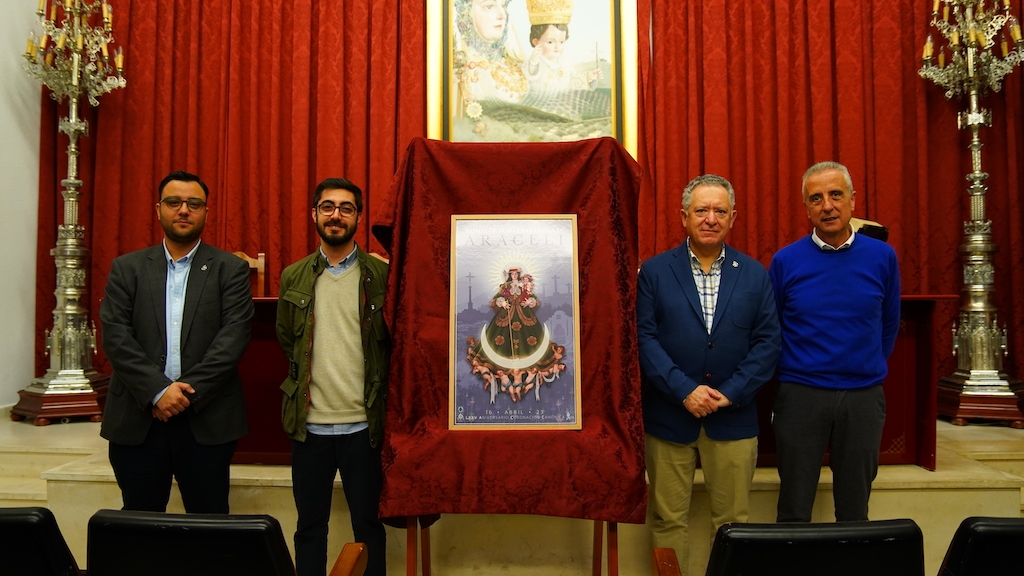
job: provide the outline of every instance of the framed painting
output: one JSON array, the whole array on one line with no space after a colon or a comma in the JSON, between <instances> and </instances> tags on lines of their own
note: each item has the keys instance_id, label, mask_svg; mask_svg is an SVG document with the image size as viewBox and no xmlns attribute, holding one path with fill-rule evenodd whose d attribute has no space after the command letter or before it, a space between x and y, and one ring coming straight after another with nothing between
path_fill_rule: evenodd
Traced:
<instances>
[{"instance_id":1,"label":"framed painting","mask_svg":"<svg viewBox=\"0 0 1024 576\"><path fill-rule=\"evenodd\" d=\"M568 215L531 215L512 218L502 215L452 215L450 285L450 356L449 430L493 429L516 430L582 429L579 358L579 319L577 230L576 214Z\"/></svg>"},{"instance_id":2,"label":"framed painting","mask_svg":"<svg viewBox=\"0 0 1024 576\"><path fill-rule=\"evenodd\" d=\"M432 138L460 142L531 142L568 141L607 136L616 137L635 158L636 154L636 45L636 0L427 0L428 135Z\"/></svg>"}]
</instances>

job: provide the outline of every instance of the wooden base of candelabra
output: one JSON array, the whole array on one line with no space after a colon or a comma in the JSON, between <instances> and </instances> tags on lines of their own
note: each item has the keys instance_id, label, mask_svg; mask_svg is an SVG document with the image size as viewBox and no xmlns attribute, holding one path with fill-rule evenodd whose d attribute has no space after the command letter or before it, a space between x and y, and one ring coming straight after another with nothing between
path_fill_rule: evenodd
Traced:
<instances>
[{"instance_id":1,"label":"wooden base of candelabra","mask_svg":"<svg viewBox=\"0 0 1024 576\"><path fill-rule=\"evenodd\" d=\"M59 392L55 393L39 392L27 389L19 391L20 401L12 408L10 416L12 420L18 421L31 418L35 426L46 426L55 420L59 421L77 417L86 417L92 422L101 422L108 388L109 377L98 383L94 382L92 390L80 392Z\"/></svg>"},{"instance_id":2,"label":"wooden base of candelabra","mask_svg":"<svg viewBox=\"0 0 1024 576\"><path fill-rule=\"evenodd\" d=\"M959 426L967 425L971 419L1008 422L1012 428L1024 429L1024 383L1017 379L1005 378L1006 388L1001 390L993 389L986 391L974 390L972 386L965 385L964 378L955 375L939 378L937 390L937 410L939 415L950 417L952 424Z\"/></svg>"}]
</instances>

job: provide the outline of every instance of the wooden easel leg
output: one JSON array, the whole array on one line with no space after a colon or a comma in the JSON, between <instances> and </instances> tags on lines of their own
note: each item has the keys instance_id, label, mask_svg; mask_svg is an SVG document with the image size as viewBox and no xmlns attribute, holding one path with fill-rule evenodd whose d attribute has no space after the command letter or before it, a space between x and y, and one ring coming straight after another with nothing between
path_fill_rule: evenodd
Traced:
<instances>
[{"instance_id":1,"label":"wooden easel leg","mask_svg":"<svg viewBox=\"0 0 1024 576\"><path fill-rule=\"evenodd\" d=\"M421 564L423 576L431 576L430 551L430 539L429 526L420 529Z\"/></svg>"},{"instance_id":2,"label":"wooden easel leg","mask_svg":"<svg viewBox=\"0 0 1024 576\"><path fill-rule=\"evenodd\" d=\"M593 562L592 576L601 576L601 571L603 555L603 540L604 522L595 520L594 525L593 550Z\"/></svg>"},{"instance_id":3,"label":"wooden easel leg","mask_svg":"<svg viewBox=\"0 0 1024 576\"><path fill-rule=\"evenodd\" d=\"M407 519L407 570L406 569L407 576L416 576L417 552L417 518L414 516L409 516Z\"/></svg>"},{"instance_id":4,"label":"wooden easel leg","mask_svg":"<svg viewBox=\"0 0 1024 576\"><path fill-rule=\"evenodd\" d=\"M617 522L608 522L608 576L618 576L618 571Z\"/></svg>"}]
</instances>

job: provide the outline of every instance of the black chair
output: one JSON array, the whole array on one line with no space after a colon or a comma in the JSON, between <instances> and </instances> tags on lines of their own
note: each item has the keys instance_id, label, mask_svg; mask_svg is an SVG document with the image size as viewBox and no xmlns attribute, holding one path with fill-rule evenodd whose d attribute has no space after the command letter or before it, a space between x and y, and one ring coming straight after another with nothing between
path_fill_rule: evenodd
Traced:
<instances>
[{"instance_id":1,"label":"black chair","mask_svg":"<svg viewBox=\"0 0 1024 576\"><path fill-rule=\"evenodd\" d=\"M27 507L23 508L0 508L0 573L23 576L72 576L81 574L51 511L41 507Z\"/></svg>"},{"instance_id":2,"label":"black chair","mask_svg":"<svg viewBox=\"0 0 1024 576\"><path fill-rule=\"evenodd\" d=\"M144 574L148 576L223 576L229 574L244 574L248 576L294 576L295 570L279 522L269 515L166 514L149 512L101 510L90 518L88 529L88 576L122 576Z\"/></svg>"},{"instance_id":3,"label":"black chair","mask_svg":"<svg viewBox=\"0 0 1024 576\"><path fill-rule=\"evenodd\" d=\"M1024 574L1024 553L1021 549L1024 544L1024 518L969 517L962 522L953 537L938 576L985 576L1007 574Z\"/></svg>"},{"instance_id":4,"label":"black chair","mask_svg":"<svg viewBox=\"0 0 1024 576\"><path fill-rule=\"evenodd\" d=\"M924 576L923 540L921 530L911 519L893 520L815 524L728 524L720 527L713 545L707 571L707 576L738 576L757 575L816 576L824 574L831 576Z\"/></svg>"}]
</instances>

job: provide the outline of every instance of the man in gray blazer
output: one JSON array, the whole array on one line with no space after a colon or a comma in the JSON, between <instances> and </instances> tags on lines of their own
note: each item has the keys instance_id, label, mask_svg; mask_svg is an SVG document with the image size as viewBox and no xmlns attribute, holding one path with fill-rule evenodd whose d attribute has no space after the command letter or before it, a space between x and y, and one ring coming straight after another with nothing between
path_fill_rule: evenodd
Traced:
<instances>
[{"instance_id":1,"label":"man in gray blazer","mask_svg":"<svg viewBox=\"0 0 1024 576\"><path fill-rule=\"evenodd\" d=\"M109 441L109 458L122 494L124 510L165 511L173 477L177 482L187 513L228 513L229 467L238 439L248 432L245 402L237 366L249 342L253 308L248 266L242 259L199 241L207 218L209 189L197 176L177 170L160 182L156 213L166 235L161 244L118 257L112 263L104 298L101 304L102 345L113 368L100 434Z\"/></svg>"}]
</instances>

